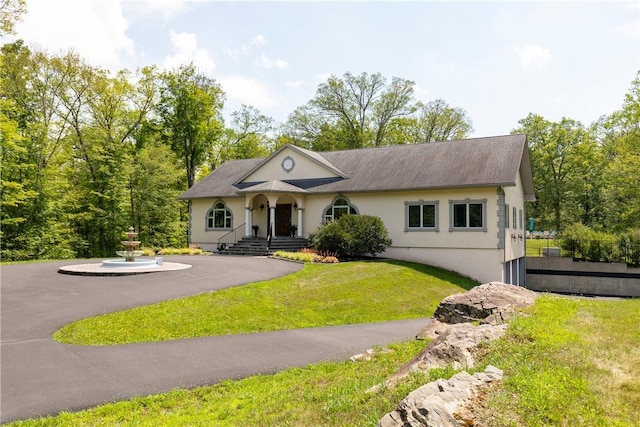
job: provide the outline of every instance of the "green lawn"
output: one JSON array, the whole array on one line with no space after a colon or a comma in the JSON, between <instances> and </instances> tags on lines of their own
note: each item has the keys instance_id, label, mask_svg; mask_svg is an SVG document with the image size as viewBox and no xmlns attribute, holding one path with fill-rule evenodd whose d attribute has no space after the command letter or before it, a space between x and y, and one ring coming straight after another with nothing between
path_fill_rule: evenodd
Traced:
<instances>
[{"instance_id":1,"label":"green lawn","mask_svg":"<svg viewBox=\"0 0 640 427\"><path fill-rule=\"evenodd\" d=\"M501 386L493 390L484 403L475 407L484 416L485 426L638 426L640 422L640 300L595 300L545 296L540 298L528 314L513 320L505 337L482 348L484 355L476 370L483 370L488 362L505 370L505 378ZM450 368L412 376L392 390L384 389L371 396L364 391L386 378L425 346L424 342L410 341L390 346L391 351L378 353L371 361L314 364L304 368L293 368L274 375L261 375L190 390L175 390L168 393L104 405L76 413L63 413L56 416L10 424L16 426L271 426L374 426L385 413L391 411L408 392L427 382L439 377L447 378L455 372Z\"/></svg>"},{"instance_id":2,"label":"green lawn","mask_svg":"<svg viewBox=\"0 0 640 427\"><path fill-rule=\"evenodd\" d=\"M533 257L539 257L543 256L543 248L550 247L556 247L560 243L553 239L548 239L543 238L539 239L526 239L526 256Z\"/></svg>"},{"instance_id":3,"label":"green lawn","mask_svg":"<svg viewBox=\"0 0 640 427\"><path fill-rule=\"evenodd\" d=\"M336 264L306 264L300 272L278 279L194 296L85 319L67 325L54 334L55 339L64 343L90 345L105 345L195 337L268 331L425 317L431 316L440 300L446 296L472 287L478 283L457 274L424 265L395 261L362 261Z\"/></svg>"},{"instance_id":4,"label":"green lawn","mask_svg":"<svg viewBox=\"0 0 640 427\"><path fill-rule=\"evenodd\" d=\"M503 386L492 394L488 403L487 425L504 426L640 426L640 326L640 299L598 301L589 299L554 297L542 297L529 312L529 316L520 317L510 324L507 337L490 345L485 361L503 369L506 375Z\"/></svg>"}]
</instances>

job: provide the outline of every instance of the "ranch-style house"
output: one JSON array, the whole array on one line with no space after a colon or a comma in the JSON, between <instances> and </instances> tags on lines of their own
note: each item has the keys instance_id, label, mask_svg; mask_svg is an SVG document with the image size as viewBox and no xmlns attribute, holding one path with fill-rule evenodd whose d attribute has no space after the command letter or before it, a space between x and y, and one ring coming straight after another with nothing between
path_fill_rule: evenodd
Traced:
<instances>
[{"instance_id":1,"label":"ranch-style house","mask_svg":"<svg viewBox=\"0 0 640 427\"><path fill-rule=\"evenodd\" d=\"M380 217L389 231L393 243L381 256L433 265L455 271L483 282L498 281L520 285L524 285L525 235L525 201L535 201L532 175L526 135L519 134L452 141L328 152L316 152L290 145L283 146L267 158L227 161L179 197L190 201L189 242L208 251L252 240L268 242L302 239L323 223L347 214L368 214Z\"/></svg>"}]
</instances>

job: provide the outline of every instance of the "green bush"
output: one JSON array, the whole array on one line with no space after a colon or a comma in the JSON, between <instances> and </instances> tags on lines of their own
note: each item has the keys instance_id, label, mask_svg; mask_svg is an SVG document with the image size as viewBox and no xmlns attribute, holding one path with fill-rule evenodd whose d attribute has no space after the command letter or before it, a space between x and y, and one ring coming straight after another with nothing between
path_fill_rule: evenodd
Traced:
<instances>
[{"instance_id":1,"label":"green bush","mask_svg":"<svg viewBox=\"0 0 640 427\"><path fill-rule=\"evenodd\" d=\"M640 229L632 229L628 230L620 236L621 247L624 252L627 259L627 263L636 266L640 266Z\"/></svg>"},{"instance_id":2,"label":"green bush","mask_svg":"<svg viewBox=\"0 0 640 427\"><path fill-rule=\"evenodd\" d=\"M560 247L569 253L575 258L596 262L624 262L634 265L640 265L640 230L638 229L628 231L620 235L611 234L594 230L581 224L573 224L565 229L560 240Z\"/></svg>"},{"instance_id":3,"label":"green bush","mask_svg":"<svg viewBox=\"0 0 640 427\"><path fill-rule=\"evenodd\" d=\"M374 256L378 253L383 252L392 242L388 235L388 231L379 217L368 215L343 215L337 220L328 222L316 230L310 238L311 244L318 251L334 253L339 258L361 258L365 256Z\"/></svg>"}]
</instances>

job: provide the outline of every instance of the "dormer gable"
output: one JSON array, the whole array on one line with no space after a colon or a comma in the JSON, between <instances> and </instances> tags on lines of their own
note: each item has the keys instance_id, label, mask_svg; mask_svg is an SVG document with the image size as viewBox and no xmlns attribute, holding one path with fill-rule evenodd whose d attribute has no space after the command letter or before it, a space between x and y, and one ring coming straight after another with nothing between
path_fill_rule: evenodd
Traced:
<instances>
[{"instance_id":1,"label":"dormer gable","mask_svg":"<svg viewBox=\"0 0 640 427\"><path fill-rule=\"evenodd\" d=\"M288 144L286 144L261 162L236 182L236 186L245 183L250 183L272 181L284 181L307 180L330 178L348 178L345 174L325 159L321 154Z\"/></svg>"}]
</instances>

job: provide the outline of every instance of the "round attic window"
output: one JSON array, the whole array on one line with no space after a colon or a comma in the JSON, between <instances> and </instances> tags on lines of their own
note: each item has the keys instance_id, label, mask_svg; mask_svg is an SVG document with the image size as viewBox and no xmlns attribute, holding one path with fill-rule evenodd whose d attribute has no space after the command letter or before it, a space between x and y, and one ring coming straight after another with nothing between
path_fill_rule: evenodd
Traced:
<instances>
[{"instance_id":1,"label":"round attic window","mask_svg":"<svg viewBox=\"0 0 640 427\"><path fill-rule=\"evenodd\" d=\"M284 170L284 171L288 173L289 172L294 168L295 164L294 159L288 156L284 158L284 159L282 162L282 167Z\"/></svg>"}]
</instances>

